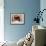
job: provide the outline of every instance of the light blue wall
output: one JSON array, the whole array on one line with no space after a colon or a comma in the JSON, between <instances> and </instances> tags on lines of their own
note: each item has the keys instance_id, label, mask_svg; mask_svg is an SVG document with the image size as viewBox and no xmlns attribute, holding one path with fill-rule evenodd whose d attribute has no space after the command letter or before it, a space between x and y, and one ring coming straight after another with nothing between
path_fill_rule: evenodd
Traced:
<instances>
[{"instance_id":1,"label":"light blue wall","mask_svg":"<svg viewBox=\"0 0 46 46\"><path fill-rule=\"evenodd\" d=\"M4 9L5 7L4 12L4 24L5 28L4 26L5 30L4 28L5 32L4 34L5 36L5 40L12 41L17 41L21 38L25 36L30 30L31 32L32 24L34 17L36 17L35 11L36 12L39 8L40 10L40 1L38 0L4 0L4 5L5 5ZM10 13L20 13L18 12L26 14L25 15L25 24L23 25L11 25L10 22Z\"/></svg>"},{"instance_id":2,"label":"light blue wall","mask_svg":"<svg viewBox=\"0 0 46 46\"><path fill-rule=\"evenodd\" d=\"M43 21L44 22L40 21L40 25L44 26L45 28L46 26L46 10L43 12L42 18L43 16ZM46 0L41 0L40 3L40 10L43 11L41 10L46 9L46 4Z\"/></svg>"}]
</instances>

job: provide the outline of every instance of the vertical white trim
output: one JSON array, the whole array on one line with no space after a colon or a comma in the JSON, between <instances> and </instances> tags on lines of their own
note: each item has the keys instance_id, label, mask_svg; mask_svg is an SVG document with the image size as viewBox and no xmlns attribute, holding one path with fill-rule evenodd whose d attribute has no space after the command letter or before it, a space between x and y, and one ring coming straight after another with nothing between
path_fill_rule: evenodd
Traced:
<instances>
[{"instance_id":1,"label":"vertical white trim","mask_svg":"<svg viewBox=\"0 0 46 46\"><path fill-rule=\"evenodd\" d=\"M0 0L0 42L3 42L4 40L4 0Z\"/></svg>"}]
</instances>

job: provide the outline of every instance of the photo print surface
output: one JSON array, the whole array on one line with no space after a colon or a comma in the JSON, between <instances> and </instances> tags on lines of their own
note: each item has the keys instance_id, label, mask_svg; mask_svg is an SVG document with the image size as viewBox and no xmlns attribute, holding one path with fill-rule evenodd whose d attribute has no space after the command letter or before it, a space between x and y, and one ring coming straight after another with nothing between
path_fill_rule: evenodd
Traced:
<instances>
[{"instance_id":1,"label":"photo print surface","mask_svg":"<svg viewBox=\"0 0 46 46\"><path fill-rule=\"evenodd\" d=\"M24 24L24 14L11 14L11 24Z\"/></svg>"}]
</instances>

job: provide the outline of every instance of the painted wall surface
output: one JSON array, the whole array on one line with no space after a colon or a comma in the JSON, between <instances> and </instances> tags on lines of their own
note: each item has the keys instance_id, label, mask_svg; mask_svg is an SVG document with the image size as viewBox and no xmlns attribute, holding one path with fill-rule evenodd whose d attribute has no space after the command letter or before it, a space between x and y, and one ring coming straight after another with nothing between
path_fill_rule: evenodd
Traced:
<instances>
[{"instance_id":1,"label":"painted wall surface","mask_svg":"<svg viewBox=\"0 0 46 46\"><path fill-rule=\"evenodd\" d=\"M46 27L46 10L43 12L42 18L43 16L43 23L41 20L40 25L41 25ZM46 4L46 0L41 0L40 3L40 10L43 11L41 10L46 9Z\"/></svg>"},{"instance_id":2,"label":"painted wall surface","mask_svg":"<svg viewBox=\"0 0 46 46\"><path fill-rule=\"evenodd\" d=\"M5 30L4 28L5 33L4 31L5 39L5 40L10 41L17 41L21 38L23 38L30 30L31 32L32 26L32 24L34 17L38 16L34 13L38 11L39 11L40 7L40 1L38 0L4 0L4 26ZM25 24L23 25L11 25L10 22L10 13L24 13L25 15Z\"/></svg>"}]
</instances>

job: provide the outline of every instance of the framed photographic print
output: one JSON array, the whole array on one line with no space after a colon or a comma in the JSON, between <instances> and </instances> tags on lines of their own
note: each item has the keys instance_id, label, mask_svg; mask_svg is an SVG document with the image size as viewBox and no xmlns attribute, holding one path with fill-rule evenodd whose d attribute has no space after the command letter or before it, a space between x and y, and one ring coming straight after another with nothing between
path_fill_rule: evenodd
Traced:
<instances>
[{"instance_id":1,"label":"framed photographic print","mask_svg":"<svg viewBox=\"0 0 46 46\"><path fill-rule=\"evenodd\" d=\"M11 13L11 24L24 24L24 14L16 13Z\"/></svg>"}]
</instances>

